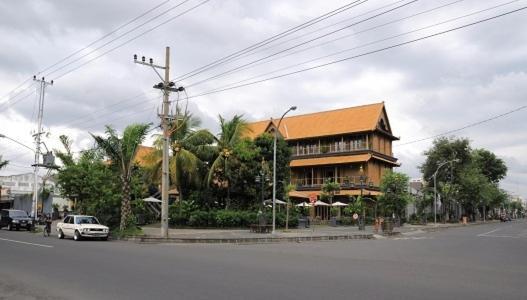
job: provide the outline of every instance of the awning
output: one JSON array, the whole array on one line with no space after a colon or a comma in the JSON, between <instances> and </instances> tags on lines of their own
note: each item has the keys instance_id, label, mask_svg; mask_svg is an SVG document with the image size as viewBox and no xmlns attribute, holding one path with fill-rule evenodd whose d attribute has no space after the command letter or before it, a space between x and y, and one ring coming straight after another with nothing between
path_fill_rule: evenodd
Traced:
<instances>
[{"instance_id":1,"label":"awning","mask_svg":"<svg viewBox=\"0 0 527 300\"><path fill-rule=\"evenodd\" d=\"M372 155L372 158L378 160L391 164L395 166L400 166L400 163L398 163L376 155Z\"/></svg>"},{"instance_id":2,"label":"awning","mask_svg":"<svg viewBox=\"0 0 527 300\"><path fill-rule=\"evenodd\" d=\"M337 156L316 158L300 159L295 159L290 162L290 167L316 166L317 165L328 165L343 164L359 162L366 162L371 158L371 154L359 154L361 155L341 156Z\"/></svg>"},{"instance_id":3,"label":"awning","mask_svg":"<svg viewBox=\"0 0 527 300\"><path fill-rule=\"evenodd\" d=\"M289 193L289 197L302 198L309 199L309 194L304 193L302 192L294 191L290 191Z\"/></svg>"}]
</instances>

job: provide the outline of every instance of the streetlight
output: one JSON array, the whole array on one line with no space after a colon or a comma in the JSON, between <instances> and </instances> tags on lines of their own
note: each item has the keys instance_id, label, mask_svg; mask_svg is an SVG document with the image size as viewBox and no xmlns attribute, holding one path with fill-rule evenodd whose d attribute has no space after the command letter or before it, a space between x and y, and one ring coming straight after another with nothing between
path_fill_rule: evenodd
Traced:
<instances>
[{"instance_id":1,"label":"streetlight","mask_svg":"<svg viewBox=\"0 0 527 300\"><path fill-rule=\"evenodd\" d=\"M363 192L364 184L366 179L366 175L365 177L364 174L363 166L361 165L359 170L360 176L359 175L360 185L360 196L362 208L362 217L360 221L359 222L359 230L365 230L365 210L363 196Z\"/></svg>"},{"instance_id":2,"label":"streetlight","mask_svg":"<svg viewBox=\"0 0 527 300\"><path fill-rule=\"evenodd\" d=\"M436 214L437 206L437 187L436 178L437 174L441 167L442 167L447 164L455 162L459 162L459 159L452 159L454 160L447 161L442 163L438 166L436 170L432 176L434 179L434 226L437 226L437 218Z\"/></svg>"},{"instance_id":3,"label":"streetlight","mask_svg":"<svg viewBox=\"0 0 527 300\"><path fill-rule=\"evenodd\" d=\"M288 112L296 110L297 108L296 106L292 106L282 115L278 123L278 125L274 132L273 154L273 205L272 226L272 234L275 234L276 216L276 159L277 137L280 125L282 120Z\"/></svg>"}]
</instances>

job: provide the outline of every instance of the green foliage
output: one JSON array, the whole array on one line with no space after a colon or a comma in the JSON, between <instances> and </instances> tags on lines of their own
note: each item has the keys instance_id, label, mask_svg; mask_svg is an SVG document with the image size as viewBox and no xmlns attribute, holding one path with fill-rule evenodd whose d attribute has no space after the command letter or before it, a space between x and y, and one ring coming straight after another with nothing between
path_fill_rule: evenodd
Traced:
<instances>
[{"instance_id":1,"label":"green foliage","mask_svg":"<svg viewBox=\"0 0 527 300\"><path fill-rule=\"evenodd\" d=\"M466 213L474 217L476 212L481 208L487 211L501 206L505 198L504 194L497 186L498 182L506 176L507 168L502 159L496 157L494 153L484 149L471 149L469 139L440 138L435 140L432 148L425 152L427 159L421 167L424 177L428 181L428 186L434 187L432 177L440 165L455 159L457 161L446 165L437 171L437 189L442 201L443 218L454 215L450 208L460 203ZM423 200L422 204L432 203L427 199Z\"/></svg>"},{"instance_id":2,"label":"green foliage","mask_svg":"<svg viewBox=\"0 0 527 300\"><path fill-rule=\"evenodd\" d=\"M128 126L124 129L122 137L119 137L116 131L111 126L106 126L106 137L92 135L99 149L105 154L114 170L118 173L121 180L122 188L120 231L124 231L127 227L133 226L133 218L130 201L131 195L130 187L133 173L135 169L133 168L135 156L138 148L144 139L150 126L149 124L133 124Z\"/></svg>"},{"instance_id":3,"label":"green foliage","mask_svg":"<svg viewBox=\"0 0 527 300\"><path fill-rule=\"evenodd\" d=\"M4 160L2 160L2 156L0 154L0 169L1 169L7 166L9 162L10 161Z\"/></svg>"},{"instance_id":4,"label":"green foliage","mask_svg":"<svg viewBox=\"0 0 527 300\"><path fill-rule=\"evenodd\" d=\"M404 209L410 200L410 196L408 192L409 178L408 176L402 173L388 171L382 176L380 188L383 194L378 198L378 206L384 216L391 217L394 212L397 216L401 216Z\"/></svg>"}]
</instances>

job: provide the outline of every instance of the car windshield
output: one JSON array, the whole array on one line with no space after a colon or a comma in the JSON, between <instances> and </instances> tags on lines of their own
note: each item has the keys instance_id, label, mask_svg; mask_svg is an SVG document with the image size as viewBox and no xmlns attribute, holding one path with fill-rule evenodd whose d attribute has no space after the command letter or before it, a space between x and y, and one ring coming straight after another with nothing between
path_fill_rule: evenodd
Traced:
<instances>
[{"instance_id":1,"label":"car windshield","mask_svg":"<svg viewBox=\"0 0 527 300\"><path fill-rule=\"evenodd\" d=\"M75 219L75 223L78 224L99 224L98 220L94 217L78 217Z\"/></svg>"},{"instance_id":2,"label":"car windshield","mask_svg":"<svg viewBox=\"0 0 527 300\"><path fill-rule=\"evenodd\" d=\"M18 218L23 217L27 217L27 213L24 211L10 211L10 216L12 217L16 217Z\"/></svg>"}]
</instances>

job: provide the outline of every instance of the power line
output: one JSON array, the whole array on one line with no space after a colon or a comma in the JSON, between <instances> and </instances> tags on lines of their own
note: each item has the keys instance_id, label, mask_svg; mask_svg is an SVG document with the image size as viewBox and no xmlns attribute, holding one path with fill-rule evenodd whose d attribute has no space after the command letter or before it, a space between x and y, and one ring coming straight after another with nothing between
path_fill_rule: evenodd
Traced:
<instances>
[{"instance_id":1,"label":"power line","mask_svg":"<svg viewBox=\"0 0 527 300\"><path fill-rule=\"evenodd\" d=\"M103 40L114 33L125 27L129 25L158 8L171 1L172 0L167 0L155 6L143 13L129 21L119 26L110 32L97 39L80 49L63 58L51 65L42 70L37 72L36 75L38 75L65 61L77 54L87 49L98 42ZM0 97L1 100L6 97L32 79L31 76L12 90L4 95Z\"/></svg>"},{"instance_id":2,"label":"power line","mask_svg":"<svg viewBox=\"0 0 527 300\"><path fill-rule=\"evenodd\" d=\"M280 78L321 68L362 57L373 54L396 48L441 35L469 27L498 18L517 12L521 11L527 8L527 6L504 13L470 23L443 31L421 37L404 42L395 44L378 49L352 56L307 68L259 80L247 83L225 88L214 90L189 97L189 99L226 91L261 83Z\"/></svg>"},{"instance_id":3,"label":"power line","mask_svg":"<svg viewBox=\"0 0 527 300\"><path fill-rule=\"evenodd\" d=\"M337 33L354 26L368 21L388 13L404 7L413 3L417 2L419 0L413 0L409 2L388 10L382 12L373 16L364 19L359 21L322 35L316 37L308 40L287 48L274 53L264 57L242 65L231 69L227 71L220 73L197 82L185 86L190 87L195 86L222 76L233 72L247 66L252 65L263 60L291 50L320 39Z\"/></svg>"},{"instance_id":4,"label":"power line","mask_svg":"<svg viewBox=\"0 0 527 300\"><path fill-rule=\"evenodd\" d=\"M395 145L393 145L398 147L412 144L428 140L447 135L464 130L465 129L477 126L509 115L527 108L527 104L516 108L507 112L497 115L491 117L477 122L471 123L462 127L455 129L447 131L431 136L410 141L405 143Z\"/></svg>"},{"instance_id":5,"label":"power line","mask_svg":"<svg viewBox=\"0 0 527 300\"><path fill-rule=\"evenodd\" d=\"M453 18L430 25L384 38L342 50L326 55L277 69L225 85L224 87L235 85L281 71L289 69L326 58L338 55L347 52L380 43L406 35L435 27L488 11L519 1L520 0L515 0L504 3L457 17ZM237 73L242 70L247 69L274 61L280 59L323 45L355 35L366 32L397 22L441 8L447 5L449 5L459 2L457 1L444 5L440 6L424 11L398 19L379 25L372 27L350 34L331 40L283 55L248 67L247 67L232 73Z\"/></svg>"},{"instance_id":6,"label":"power line","mask_svg":"<svg viewBox=\"0 0 527 300\"><path fill-rule=\"evenodd\" d=\"M128 40L120 44L115 47L110 49L95 57L85 62L80 65L69 70L55 77L55 80L59 79L71 73L92 62L113 51L133 41L154 30L158 28L191 11L205 4L211 0L205 0L175 16L170 18L163 22L155 26Z\"/></svg>"},{"instance_id":7,"label":"power line","mask_svg":"<svg viewBox=\"0 0 527 300\"><path fill-rule=\"evenodd\" d=\"M289 35L300 30L318 23L322 21L335 15L348 10L354 7L364 3L369 0L356 0L329 12L310 20L286 30L276 35L270 37L262 41L226 56L216 60L206 65L186 73L175 78L175 81L179 81L187 79L226 62L230 61L235 58L246 53Z\"/></svg>"},{"instance_id":8,"label":"power line","mask_svg":"<svg viewBox=\"0 0 527 300\"><path fill-rule=\"evenodd\" d=\"M94 49L87 53L86 53L72 61L46 74L47 77L61 70L74 63L79 61L93 53L116 41L129 34L146 25L167 14L173 10L192 0L185 0L175 5L163 12L153 17L138 25L127 31L115 38L110 40Z\"/></svg>"}]
</instances>

